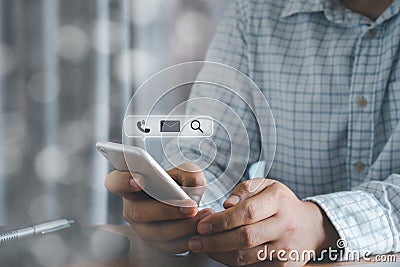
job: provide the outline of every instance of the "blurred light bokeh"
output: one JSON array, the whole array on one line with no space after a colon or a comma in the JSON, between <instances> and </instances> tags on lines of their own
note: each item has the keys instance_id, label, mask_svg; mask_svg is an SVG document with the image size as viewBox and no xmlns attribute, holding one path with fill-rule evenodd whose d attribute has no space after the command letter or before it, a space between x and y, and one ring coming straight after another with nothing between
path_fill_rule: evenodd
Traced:
<instances>
[{"instance_id":1,"label":"blurred light bokeh","mask_svg":"<svg viewBox=\"0 0 400 267\"><path fill-rule=\"evenodd\" d=\"M82 223L95 223L118 222L120 218L120 200L107 194L103 182L109 167L106 161L95 150L95 141L102 140L121 142L121 131L123 115L130 97L138 86L151 75L168 66L187 61L203 59L217 22L229 0L19 0L1 0L0 5L0 223L19 225L33 223L62 217L73 218ZM149 97L140 101L152 101L150 91ZM177 102L188 96L183 94Z\"/></svg>"}]
</instances>

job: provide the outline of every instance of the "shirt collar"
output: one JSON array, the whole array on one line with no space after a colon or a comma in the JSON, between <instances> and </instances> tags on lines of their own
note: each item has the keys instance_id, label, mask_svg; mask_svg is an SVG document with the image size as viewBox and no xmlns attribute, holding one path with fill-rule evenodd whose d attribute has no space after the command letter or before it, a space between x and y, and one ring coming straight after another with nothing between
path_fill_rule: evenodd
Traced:
<instances>
[{"instance_id":1,"label":"shirt collar","mask_svg":"<svg viewBox=\"0 0 400 267\"><path fill-rule=\"evenodd\" d=\"M308 13L319 12L324 10L324 4L320 1L322 0L288 0L281 14L281 17L287 17L300 13Z\"/></svg>"},{"instance_id":2,"label":"shirt collar","mask_svg":"<svg viewBox=\"0 0 400 267\"><path fill-rule=\"evenodd\" d=\"M388 20L397 15L400 13L400 0L393 0L392 4L389 7L375 22L375 24L380 24L387 20Z\"/></svg>"},{"instance_id":3,"label":"shirt collar","mask_svg":"<svg viewBox=\"0 0 400 267\"><path fill-rule=\"evenodd\" d=\"M331 21L336 23L343 24L380 24L396 15L400 12L400 0L394 0L389 8L374 22L367 18L359 14L352 12L339 3L338 4L339 0L288 0L281 14L282 18L289 17L296 14L303 13L310 13L323 12L326 18Z\"/></svg>"},{"instance_id":4,"label":"shirt collar","mask_svg":"<svg viewBox=\"0 0 400 267\"><path fill-rule=\"evenodd\" d=\"M363 17L358 14L352 12L346 9L343 5L338 2L341 0L288 0L286 5L280 17L290 17L290 16L302 13L315 13L319 12L323 13L328 20L332 22L340 24L345 23L349 24L350 21L354 23L354 18L351 19L349 18L354 16ZM358 20L357 23L361 23Z\"/></svg>"}]
</instances>

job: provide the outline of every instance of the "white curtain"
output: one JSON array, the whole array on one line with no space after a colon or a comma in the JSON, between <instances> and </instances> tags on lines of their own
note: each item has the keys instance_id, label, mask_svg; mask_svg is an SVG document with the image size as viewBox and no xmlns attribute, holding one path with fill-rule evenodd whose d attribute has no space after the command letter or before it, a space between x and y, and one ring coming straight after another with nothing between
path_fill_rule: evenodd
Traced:
<instances>
[{"instance_id":1,"label":"white curtain","mask_svg":"<svg viewBox=\"0 0 400 267\"><path fill-rule=\"evenodd\" d=\"M2 0L0 4L0 223L17 224L41 221L63 217L74 218L83 223L95 223L116 222L120 220L120 199L108 195L102 183L109 167L106 162L95 150L95 141L102 140L121 142L121 126L125 109L134 89L152 74L168 66L186 61L203 59L217 21L229 0L86 0ZM152 101L150 97L139 101Z\"/></svg>"}]
</instances>

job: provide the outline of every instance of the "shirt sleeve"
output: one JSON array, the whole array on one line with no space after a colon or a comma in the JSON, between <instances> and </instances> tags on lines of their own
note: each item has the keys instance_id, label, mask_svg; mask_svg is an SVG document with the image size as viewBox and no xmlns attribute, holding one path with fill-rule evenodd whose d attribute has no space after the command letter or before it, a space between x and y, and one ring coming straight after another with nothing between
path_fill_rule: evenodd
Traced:
<instances>
[{"instance_id":1,"label":"shirt sleeve","mask_svg":"<svg viewBox=\"0 0 400 267\"><path fill-rule=\"evenodd\" d=\"M351 255L350 251L359 251L361 256L365 253L380 254L400 251L400 174L393 174L383 181L371 181L361 184L350 191L346 191L311 197L304 199L317 203L325 212L338 232L341 239L345 241L346 247L345 247L342 260L351 260Z\"/></svg>"}]
</instances>

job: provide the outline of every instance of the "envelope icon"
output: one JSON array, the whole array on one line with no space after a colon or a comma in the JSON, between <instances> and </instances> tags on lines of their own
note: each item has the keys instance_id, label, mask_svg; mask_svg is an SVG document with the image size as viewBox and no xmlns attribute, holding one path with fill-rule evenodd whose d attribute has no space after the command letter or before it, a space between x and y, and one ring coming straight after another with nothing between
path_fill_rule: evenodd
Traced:
<instances>
[{"instance_id":1,"label":"envelope icon","mask_svg":"<svg viewBox=\"0 0 400 267\"><path fill-rule=\"evenodd\" d=\"M160 132L180 132L180 121L178 120L161 120L160 123Z\"/></svg>"}]
</instances>

